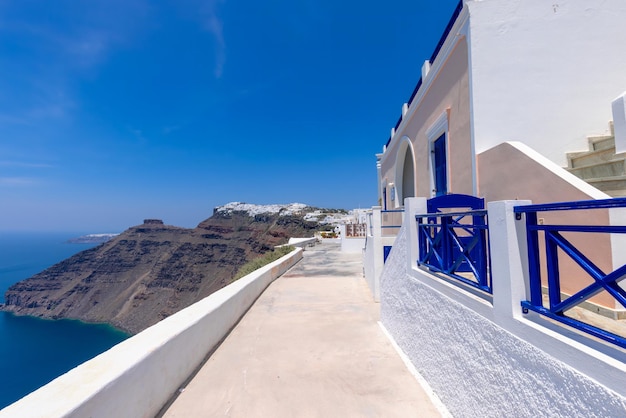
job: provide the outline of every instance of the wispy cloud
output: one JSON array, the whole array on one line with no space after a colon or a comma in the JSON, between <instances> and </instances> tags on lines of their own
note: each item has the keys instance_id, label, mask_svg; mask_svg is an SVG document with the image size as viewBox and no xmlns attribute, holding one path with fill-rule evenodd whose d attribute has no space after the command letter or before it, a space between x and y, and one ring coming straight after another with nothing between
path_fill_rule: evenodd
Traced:
<instances>
[{"instance_id":1,"label":"wispy cloud","mask_svg":"<svg viewBox=\"0 0 626 418\"><path fill-rule=\"evenodd\" d=\"M0 177L0 186L10 187L14 187L31 186L37 184L38 182L36 179L24 177Z\"/></svg>"},{"instance_id":2,"label":"wispy cloud","mask_svg":"<svg viewBox=\"0 0 626 418\"><path fill-rule=\"evenodd\" d=\"M88 2L75 2L61 0L57 3L42 4L38 14L33 14L31 7L22 2L0 2L0 43L10 46L11 53L0 55L0 64L4 75L0 81L0 121L9 124L39 123L44 119L59 119L71 115L79 102L76 88L78 79L91 77L101 64L105 62L115 49L130 42L140 30L148 6L145 0L95 0Z\"/></svg>"},{"instance_id":3,"label":"wispy cloud","mask_svg":"<svg viewBox=\"0 0 626 418\"><path fill-rule=\"evenodd\" d=\"M222 77L226 61L226 44L224 34L223 20L219 16L219 7L225 0L181 0L177 3L179 8L187 18L199 23L204 30L211 34L214 42L214 58L215 62L214 71L214 76L218 79Z\"/></svg>"},{"instance_id":4,"label":"wispy cloud","mask_svg":"<svg viewBox=\"0 0 626 418\"><path fill-rule=\"evenodd\" d=\"M226 60L226 46L223 31L223 23L218 17L216 8L214 5L208 12L205 23L205 28L213 35L215 42L215 66L214 73L216 78L221 78Z\"/></svg>"},{"instance_id":5,"label":"wispy cloud","mask_svg":"<svg viewBox=\"0 0 626 418\"><path fill-rule=\"evenodd\" d=\"M45 163L39 163L19 161L0 160L0 167L28 168L39 169L43 169L54 168L55 166Z\"/></svg>"},{"instance_id":6,"label":"wispy cloud","mask_svg":"<svg viewBox=\"0 0 626 418\"><path fill-rule=\"evenodd\" d=\"M23 116L21 115L17 115L9 113L3 113L1 114L0 115L0 124L17 125L22 125L27 123L27 119Z\"/></svg>"},{"instance_id":7,"label":"wispy cloud","mask_svg":"<svg viewBox=\"0 0 626 418\"><path fill-rule=\"evenodd\" d=\"M135 127L131 126L127 127L128 132L130 132L135 139L138 144L144 145L148 143L148 141L144 134L143 130Z\"/></svg>"},{"instance_id":8,"label":"wispy cloud","mask_svg":"<svg viewBox=\"0 0 626 418\"><path fill-rule=\"evenodd\" d=\"M67 55L73 58L74 64L85 68L91 67L98 64L105 59L110 50L116 42L120 41L114 33L107 32L103 30L85 30L78 39L67 38L59 41L64 48Z\"/></svg>"},{"instance_id":9,"label":"wispy cloud","mask_svg":"<svg viewBox=\"0 0 626 418\"><path fill-rule=\"evenodd\" d=\"M179 125L173 125L169 126L166 126L162 128L162 132L164 135L168 135L172 133L181 129L182 127Z\"/></svg>"},{"instance_id":10,"label":"wispy cloud","mask_svg":"<svg viewBox=\"0 0 626 418\"><path fill-rule=\"evenodd\" d=\"M42 183L43 174L40 170L48 170L56 167L48 163L20 160L0 160L0 168L2 172L0 175L0 187L9 187L14 188L35 186Z\"/></svg>"}]
</instances>

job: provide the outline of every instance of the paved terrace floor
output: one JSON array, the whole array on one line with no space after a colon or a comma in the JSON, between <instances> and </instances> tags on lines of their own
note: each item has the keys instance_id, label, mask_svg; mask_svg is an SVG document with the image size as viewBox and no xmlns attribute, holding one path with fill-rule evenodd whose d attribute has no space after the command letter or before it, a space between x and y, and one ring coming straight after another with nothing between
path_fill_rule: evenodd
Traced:
<instances>
[{"instance_id":1,"label":"paved terrace floor","mask_svg":"<svg viewBox=\"0 0 626 418\"><path fill-rule=\"evenodd\" d=\"M440 417L439 413L413 375L409 372L378 324L379 306L374 303L362 273L361 255L341 253L338 244L324 243L305 251L303 260L279 279L272 283L164 413L165 417L400 417Z\"/></svg>"}]
</instances>

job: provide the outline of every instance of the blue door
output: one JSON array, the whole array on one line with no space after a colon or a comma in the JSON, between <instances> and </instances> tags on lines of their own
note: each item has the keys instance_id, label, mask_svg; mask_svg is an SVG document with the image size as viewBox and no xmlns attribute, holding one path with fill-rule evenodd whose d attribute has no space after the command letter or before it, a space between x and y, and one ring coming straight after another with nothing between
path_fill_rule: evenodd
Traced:
<instances>
[{"instance_id":1,"label":"blue door","mask_svg":"<svg viewBox=\"0 0 626 418\"><path fill-rule=\"evenodd\" d=\"M446 145L445 134L442 134L434 143L433 151L434 155L434 165L435 195L438 196L447 194L447 173L446 150Z\"/></svg>"}]
</instances>

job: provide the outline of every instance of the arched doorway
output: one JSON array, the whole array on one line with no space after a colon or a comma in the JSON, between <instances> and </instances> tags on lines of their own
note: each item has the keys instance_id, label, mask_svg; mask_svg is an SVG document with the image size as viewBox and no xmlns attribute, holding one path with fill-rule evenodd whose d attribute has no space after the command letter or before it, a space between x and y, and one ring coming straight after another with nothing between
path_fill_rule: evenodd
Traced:
<instances>
[{"instance_id":1,"label":"arched doorway","mask_svg":"<svg viewBox=\"0 0 626 418\"><path fill-rule=\"evenodd\" d=\"M396 182L396 189L397 197L396 206L402 206L404 203L404 199L408 197L415 197L415 166L413 148L411 141L408 137L404 136L401 140L396 159L396 174L395 178Z\"/></svg>"},{"instance_id":2,"label":"arched doorway","mask_svg":"<svg viewBox=\"0 0 626 418\"><path fill-rule=\"evenodd\" d=\"M404 159L403 169L402 186L402 199L415 196L414 168L413 156L411 152L406 152Z\"/></svg>"}]
</instances>

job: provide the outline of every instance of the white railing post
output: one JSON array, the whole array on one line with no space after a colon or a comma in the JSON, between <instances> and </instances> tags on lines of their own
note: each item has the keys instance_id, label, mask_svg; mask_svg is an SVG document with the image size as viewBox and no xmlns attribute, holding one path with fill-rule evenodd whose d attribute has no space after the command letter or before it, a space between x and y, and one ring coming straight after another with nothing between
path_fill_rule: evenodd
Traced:
<instances>
[{"instance_id":1,"label":"white railing post","mask_svg":"<svg viewBox=\"0 0 626 418\"><path fill-rule=\"evenodd\" d=\"M372 294L375 300L375 262L374 257L376 245L374 234L374 214L373 212L376 206L367 212L366 223L366 232L367 236L365 242L365 246L363 250L363 256L364 276Z\"/></svg>"},{"instance_id":2,"label":"white railing post","mask_svg":"<svg viewBox=\"0 0 626 418\"><path fill-rule=\"evenodd\" d=\"M372 232L374 237L379 237L381 236L382 224L381 212L382 208L379 206L376 206L372 207Z\"/></svg>"},{"instance_id":3,"label":"white railing post","mask_svg":"<svg viewBox=\"0 0 626 418\"><path fill-rule=\"evenodd\" d=\"M522 206L532 204L527 200L508 200L488 203L489 242L491 258L491 272L494 314L495 318L520 318L522 314L521 301L527 299L528 280L527 257L527 247L525 221L524 215L518 221L513 211L515 206Z\"/></svg>"},{"instance_id":4,"label":"white railing post","mask_svg":"<svg viewBox=\"0 0 626 418\"><path fill-rule=\"evenodd\" d=\"M382 207L378 206L374 206L372 209L372 240L373 246L371 255L373 258L373 276L372 291L375 302L380 302L380 278L384 264L382 237L382 215L381 213Z\"/></svg>"},{"instance_id":5,"label":"white railing post","mask_svg":"<svg viewBox=\"0 0 626 418\"><path fill-rule=\"evenodd\" d=\"M417 227L417 223L414 215L427 213L427 199L422 197L413 197L411 198L406 198L404 202L405 208L404 217L403 221L408 235L408 258L407 256L408 264L407 268L409 271L416 265L419 254L419 247Z\"/></svg>"}]
</instances>

